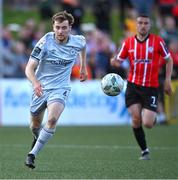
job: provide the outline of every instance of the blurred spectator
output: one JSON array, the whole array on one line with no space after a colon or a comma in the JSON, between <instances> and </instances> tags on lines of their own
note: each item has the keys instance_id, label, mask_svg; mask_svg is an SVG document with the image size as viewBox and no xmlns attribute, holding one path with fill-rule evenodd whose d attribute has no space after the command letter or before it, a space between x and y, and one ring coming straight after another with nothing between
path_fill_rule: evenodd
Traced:
<instances>
[{"instance_id":1,"label":"blurred spectator","mask_svg":"<svg viewBox=\"0 0 178 180\"><path fill-rule=\"evenodd\" d=\"M169 40L178 39L178 32L176 28L176 24L175 19L171 16L166 16L164 19L163 28L161 28L160 34L163 39L164 39L166 43L168 43L171 41Z\"/></svg>"},{"instance_id":2,"label":"blurred spectator","mask_svg":"<svg viewBox=\"0 0 178 180\"><path fill-rule=\"evenodd\" d=\"M93 13L95 17L96 21L96 27L100 30L105 32L109 34L111 34L111 14L112 10L111 1L105 0L96 0L94 4L92 10L93 8Z\"/></svg>"},{"instance_id":3,"label":"blurred spectator","mask_svg":"<svg viewBox=\"0 0 178 180\"><path fill-rule=\"evenodd\" d=\"M2 52L3 52L2 56L3 60L3 77L6 78L23 78L25 77L25 73L24 72L25 68L28 58L25 53L25 46L23 42L17 41L18 42L14 42L14 43L10 49L4 48Z\"/></svg>"},{"instance_id":4,"label":"blurred spectator","mask_svg":"<svg viewBox=\"0 0 178 180\"><path fill-rule=\"evenodd\" d=\"M67 11L67 12L72 14L74 18L75 21L74 22L72 29L73 30L75 34L81 34L81 25L82 19L84 15L84 10L82 6L82 5L79 0L62 0L61 5L62 5L62 9Z\"/></svg>"},{"instance_id":5,"label":"blurred spectator","mask_svg":"<svg viewBox=\"0 0 178 180\"><path fill-rule=\"evenodd\" d=\"M127 37L132 36L136 34L136 24L135 20L137 16L137 12L134 8L130 8L132 9L129 9L126 17L124 21L124 36Z\"/></svg>"},{"instance_id":6,"label":"blurred spectator","mask_svg":"<svg viewBox=\"0 0 178 180\"><path fill-rule=\"evenodd\" d=\"M123 28L124 27L124 23L126 16L126 12L128 12L128 9L132 8L132 3L131 5L130 0L118 0L118 4L119 16L120 17L119 22L120 27Z\"/></svg>"},{"instance_id":7,"label":"blurred spectator","mask_svg":"<svg viewBox=\"0 0 178 180\"><path fill-rule=\"evenodd\" d=\"M96 32L96 28L94 27L92 28L90 28L84 31L86 40L87 45L86 43L86 47L87 61L87 62L91 70L91 72L92 78L95 78L95 58L97 50L96 39L96 35L95 37Z\"/></svg>"},{"instance_id":8,"label":"blurred spectator","mask_svg":"<svg viewBox=\"0 0 178 180\"><path fill-rule=\"evenodd\" d=\"M160 124L166 123L166 116L164 106L165 106L164 97L164 86L165 68L165 61L162 57L160 60L160 65L159 80L159 91L158 108L158 117L157 119ZM178 39L170 39L168 46L170 52L173 59L173 65L172 78L173 80L177 80L178 78Z\"/></svg>"},{"instance_id":9,"label":"blurred spectator","mask_svg":"<svg viewBox=\"0 0 178 180\"><path fill-rule=\"evenodd\" d=\"M130 0L131 2L131 3L138 13L139 14L144 14L151 15L152 11L151 10L154 4L154 0Z\"/></svg>"},{"instance_id":10,"label":"blurred spectator","mask_svg":"<svg viewBox=\"0 0 178 180\"><path fill-rule=\"evenodd\" d=\"M95 78L101 78L110 71L111 68L110 63L110 59L112 55L115 50L116 47L115 47L114 43L113 43L108 35L108 34L105 33L101 31L96 31L95 33L96 45L97 49L96 50L94 66L95 64Z\"/></svg>"},{"instance_id":11,"label":"blurred spectator","mask_svg":"<svg viewBox=\"0 0 178 180\"><path fill-rule=\"evenodd\" d=\"M165 107L164 96L164 85L165 69L165 60L161 57L159 64L160 68L159 75L159 81L158 96L158 109L157 122L158 124L162 124L166 122L165 108L163 107Z\"/></svg>"},{"instance_id":12,"label":"blurred spectator","mask_svg":"<svg viewBox=\"0 0 178 180\"><path fill-rule=\"evenodd\" d=\"M27 11L25 10L29 9L30 5L29 7L30 3L30 0L17 0L11 1L13 0L10 1L11 7L13 6L15 9L23 11Z\"/></svg>"},{"instance_id":13,"label":"blurred spectator","mask_svg":"<svg viewBox=\"0 0 178 180\"><path fill-rule=\"evenodd\" d=\"M3 67L2 69L3 73L2 73L4 78L13 78L15 75L15 73L17 69L17 64L15 60L16 60L14 55L11 50L12 49L8 49L4 48L3 50L2 48L2 63Z\"/></svg>"},{"instance_id":14,"label":"blurred spectator","mask_svg":"<svg viewBox=\"0 0 178 180\"><path fill-rule=\"evenodd\" d=\"M18 40L15 44L14 49L13 47L14 56L16 63L16 72L15 70L14 74L15 72L14 77L19 78L23 78L27 77L25 75L25 69L27 62L29 58L28 53L26 56L25 51L26 53L25 48L26 48L23 42L19 41Z\"/></svg>"},{"instance_id":15,"label":"blurred spectator","mask_svg":"<svg viewBox=\"0 0 178 180\"><path fill-rule=\"evenodd\" d=\"M111 72L110 59L111 56L116 49L116 47L115 45L108 34L101 31L93 27L88 29L84 32L85 34L87 45L86 44L87 58L87 63L89 66L91 70L92 79L93 78L101 78L106 74L110 72Z\"/></svg>"},{"instance_id":16,"label":"blurred spectator","mask_svg":"<svg viewBox=\"0 0 178 180\"><path fill-rule=\"evenodd\" d=\"M111 66L110 68L110 72L118 74L124 79L127 79L129 71L130 71L130 64L128 60L126 60L119 66L121 67L115 67ZM122 43L124 39L124 37L122 37L119 41L117 45L117 47L113 53L112 57L113 57L115 53L116 55L119 51L121 47Z\"/></svg>"},{"instance_id":17,"label":"blurred spectator","mask_svg":"<svg viewBox=\"0 0 178 180\"><path fill-rule=\"evenodd\" d=\"M51 23L51 19L54 13L53 6L53 4L54 0L40 0L38 4L38 11L40 16L40 20L39 25L41 28L42 26L44 30L43 34L48 31L49 31L49 24Z\"/></svg>"},{"instance_id":18,"label":"blurred spectator","mask_svg":"<svg viewBox=\"0 0 178 180\"><path fill-rule=\"evenodd\" d=\"M159 10L161 17L164 17L171 14L172 10L172 9L176 4L176 0L157 0L158 2L157 1L159 8Z\"/></svg>"},{"instance_id":19,"label":"blurred spectator","mask_svg":"<svg viewBox=\"0 0 178 180\"><path fill-rule=\"evenodd\" d=\"M45 21L51 19L51 18L53 15L53 7L52 6L53 0L40 0L39 6L39 10L40 16L42 21Z\"/></svg>"},{"instance_id":20,"label":"blurred spectator","mask_svg":"<svg viewBox=\"0 0 178 180\"><path fill-rule=\"evenodd\" d=\"M176 21L176 26L178 29L178 3L176 3L176 4L172 9L172 14Z\"/></svg>"},{"instance_id":21,"label":"blurred spectator","mask_svg":"<svg viewBox=\"0 0 178 180\"><path fill-rule=\"evenodd\" d=\"M173 60L174 63L173 66L172 79L176 79L177 81L178 77L178 38L176 39L172 39L169 44L170 53L171 53Z\"/></svg>"},{"instance_id":22,"label":"blurred spectator","mask_svg":"<svg viewBox=\"0 0 178 180\"><path fill-rule=\"evenodd\" d=\"M168 16L172 15L172 12L173 8L176 4L176 1L178 0L157 0L157 3L155 4L158 4L158 11L157 22L158 20L157 25L158 23L160 29L161 28L164 26L163 23L165 17Z\"/></svg>"},{"instance_id":23,"label":"blurred spectator","mask_svg":"<svg viewBox=\"0 0 178 180\"><path fill-rule=\"evenodd\" d=\"M11 49L12 46L14 41L12 35L11 31L6 27L3 28L2 37L2 43L3 47L7 49Z\"/></svg>"},{"instance_id":24,"label":"blurred spectator","mask_svg":"<svg viewBox=\"0 0 178 180\"><path fill-rule=\"evenodd\" d=\"M20 33L19 31L19 36L20 40L24 43L26 47L31 47L32 49L33 42L35 39L36 27L36 23L34 19L29 19L24 23L26 24L22 27Z\"/></svg>"}]
</instances>

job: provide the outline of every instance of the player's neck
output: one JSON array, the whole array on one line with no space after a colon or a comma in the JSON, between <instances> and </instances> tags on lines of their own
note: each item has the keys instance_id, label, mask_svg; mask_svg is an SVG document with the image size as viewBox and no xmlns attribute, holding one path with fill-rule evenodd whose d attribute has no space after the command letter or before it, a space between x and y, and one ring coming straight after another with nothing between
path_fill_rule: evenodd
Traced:
<instances>
[{"instance_id":1,"label":"player's neck","mask_svg":"<svg viewBox=\"0 0 178 180\"><path fill-rule=\"evenodd\" d=\"M69 38L69 35L68 37L62 40L57 39L57 37L55 37L56 41L61 44L64 44L68 42Z\"/></svg>"},{"instance_id":2,"label":"player's neck","mask_svg":"<svg viewBox=\"0 0 178 180\"><path fill-rule=\"evenodd\" d=\"M146 35L137 34L136 36L139 41L141 41L141 42L146 40L149 34L148 32Z\"/></svg>"}]
</instances>

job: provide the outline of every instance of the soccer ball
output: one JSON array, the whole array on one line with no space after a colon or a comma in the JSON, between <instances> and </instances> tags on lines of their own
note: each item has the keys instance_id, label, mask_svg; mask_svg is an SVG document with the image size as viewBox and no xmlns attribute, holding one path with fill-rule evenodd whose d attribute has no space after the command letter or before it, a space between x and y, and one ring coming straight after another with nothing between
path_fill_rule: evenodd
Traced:
<instances>
[{"instance_id":1,"label":"soccer ball","mask_svg":"<svg viewBox=\"0 0 178 180\"><path fill-rule=\"evenodd\" d=\"M124 81L118 74L112 73L108 73L110 74L107 74L102 78L101 83L101 88L106 95L111 96L116 96L120 94L123 89L124 85Z\"/></svg>"}]
</instances>

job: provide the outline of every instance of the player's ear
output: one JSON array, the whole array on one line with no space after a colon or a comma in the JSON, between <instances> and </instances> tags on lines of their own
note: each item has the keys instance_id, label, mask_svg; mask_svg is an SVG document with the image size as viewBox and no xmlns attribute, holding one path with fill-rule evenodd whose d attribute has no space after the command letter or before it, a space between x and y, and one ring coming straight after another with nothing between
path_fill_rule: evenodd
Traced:
<instances>
[{"instance_id":1,"label":"player's ear","mask_svg":"<svg viewBox=\"0 0 178 180\"><path fill-rule=\"evenodd\" d=\"M151 19L149 25L150 23L149 31L151 28L154 24L154 23Z\"/></svg>"},{"instance_id":2,"label":"player's ear","mask_svg":"<svg viewBox=\"0 0 178 180\"><path fill-rule=\"evenodd\" d=\"M55 31L55 29L54 24L52 25L53 31Z\"/></svg>"}]
</instances>

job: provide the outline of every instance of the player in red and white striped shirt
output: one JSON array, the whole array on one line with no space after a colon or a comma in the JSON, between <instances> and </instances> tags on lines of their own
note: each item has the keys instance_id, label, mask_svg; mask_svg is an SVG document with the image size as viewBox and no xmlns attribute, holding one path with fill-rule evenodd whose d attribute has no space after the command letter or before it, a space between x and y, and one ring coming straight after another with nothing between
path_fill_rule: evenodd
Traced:
<instances>
[{"instance_id":1,"label":"player in red and white striped shirt","mask_svg":"<svg viewBox=\"0 0 178 180\"><path fill-rule=\"evenodd\" d=\"M148 128L152 128L155 123L157 109L158 87L158 83L159 61L161 56L165 59L166 63L165 91L166 94L170 95L172 94L171 81L171 75L172 71L173 61L167 48L162 38L154 34L149 33L151 25L150 18L145 15L139 15L136 20L137 28L137 32L136 36L130 37L126 39L122 44L121 49L115 57L111 59L111 65L118 67L126 59L128 59L130 63L130 70L127 81L128 80L125 98L128 109L132 117L132 125L134 134L137 141L142 151L142 156L139 158L142 160L146 160L150 159L149 155L149 151L147 147L145 136L142 126L143 125Z\"/></svg>"}]
</instances>

